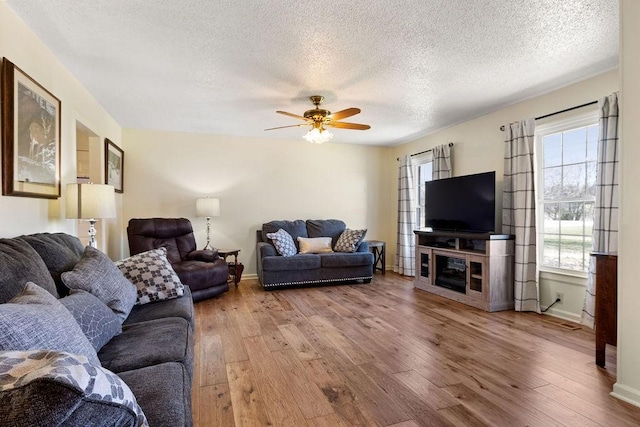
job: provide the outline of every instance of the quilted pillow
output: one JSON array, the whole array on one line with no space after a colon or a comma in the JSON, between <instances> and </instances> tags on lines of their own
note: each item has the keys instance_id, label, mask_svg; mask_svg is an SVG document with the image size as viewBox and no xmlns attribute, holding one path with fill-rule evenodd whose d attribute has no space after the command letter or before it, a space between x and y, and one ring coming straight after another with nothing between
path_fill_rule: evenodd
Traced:
<instances>
[{"instance_id":1,"label":"quilted pillow","mask_svg":"<svg viewBox=\"0 0 640 427\"><path fill-rule=\"evenodd\" d=\"M297 252L295 244L290 234L283 229L279 229L276 233L267 233L267 238L272 240L272 242L276 249L279 254L285 257L294 256Z\"/></svg>"},{"instance_id":2,"label":"quilted pillow","mask_svg":"<svg viewBox=\"0 0 640 427\"><path fill-rule=\"evenodd\" d=\"M40 350L33 351L14 351L0 353L0 417L2 425L25 426L49 425L54 426L130 426L143 427L148 426L146 418L129 387L115 374L101 367L89 363L86 357L63 352Z\"/></svg>"},{"instance_id":3,"label":"quilted pillow","mask_svg":"<svg viewBox=\"0 0 640 427\"><path fill-rule=\"evenodd\" d=\"M167 259L167 252L166 248L162 247L134 255L128 258L116 262L116 265L127 279L137 287L137 299L136 303L138 305L180 297L184 295L184 286Z\"/></svg>"},{"instance_id":4,"label":"quilted pillow","mask_svg":"<svg viewBox=\"0 0 640 427\"><path fill-rule=\"evenodd\" d=\"M58 300L73 316L83 332L96 351L98 351L109 341L115 336L120 334L122 330L120 320L114 312L95 296L83 290L71 290L70 295Z\"/></svg>"},{"instance_id":5,"label":"quilted pillow","mask_svg":"<svg viewBox=\"0 0 640 427\"><path fill-rule=\"evenodd\" d=\"M328 253L333 252L331 245L332 241L331 237L324 237L310 238L298 237L298 240L300 249L300 253Z\"/></svg>"},{"instance_id":6,"label":"quilted pillow","mask_svg":"<svg viewBox=\"0 0 640 427\"><path fill-rule=\"evenodd\" d=\"M97 249L87 246L81 259L72 271L65 272L61 275L63 283L70 289L79 289L84 290L94 295L109 307L120 318L121 324L126 319L136 301L136 289L123 275L111 260L103 253Z\"/></svg>"},{"instance_id":7,"label":"quilted pillow","mask_svg":"<svg viewBox=\"0 0 640 427\"><path fill-rule=\"evenodd\" d=\"M334 248L335 252L355 252L358 246L363 239L367 231L366 229L362 230L351 230L347 228L342 233L338 239Z\"/></svg>"},{"instance_id":8,"label":"quilted pillow","mask_svg":"<svg viewBox=\"0 0 640 427\"><path fill-rule=\"evenodd\" d=\"M28 282L24 287L23 291L8 302L0 305L0 351L22 351L40 349L63 351L83 355L95 365L100 366L95 349L88 340L71 314L59 301L48 292L32 282Z\"/></svg>"}]
</instances>

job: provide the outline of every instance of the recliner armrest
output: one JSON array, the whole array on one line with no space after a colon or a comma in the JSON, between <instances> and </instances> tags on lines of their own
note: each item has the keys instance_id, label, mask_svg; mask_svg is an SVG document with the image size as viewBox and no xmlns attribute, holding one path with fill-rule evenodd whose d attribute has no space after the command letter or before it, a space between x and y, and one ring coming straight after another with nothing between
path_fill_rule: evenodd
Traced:
<instances>
[{"instance_id":1,"label":"recliner armrest","mask_svg":"<svg viewBox=\"0 0 640 427\"><path fill-rule=\"evenodd\" d=\"M220 258L217 250L195 250L186 255L185 260L200 261L207 262L213 262Z\"/></svg>"}]
</instances>

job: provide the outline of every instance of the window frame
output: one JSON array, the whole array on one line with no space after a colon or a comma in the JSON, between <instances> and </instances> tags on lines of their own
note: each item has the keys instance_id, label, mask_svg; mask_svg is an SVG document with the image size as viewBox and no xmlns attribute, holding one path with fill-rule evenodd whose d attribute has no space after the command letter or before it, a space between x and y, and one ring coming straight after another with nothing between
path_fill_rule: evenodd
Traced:
<instances>
[{"instance_id":1,"label":"window frame","mask_svg":"<svg viewBox=\"0 0 640 427\"><path fill-rule=\"evenodd\" d=\"M433 162L433 155L431 150L428 151L411 157L411 162L413 177L415 204L414 219L416 228L419 229L424 228L424 216L425 204L421 205L420 201L424 194L424 183L420 183L419 167ZM423 193L421 197L421 193Z\"/></svg>"},{"instance_id":2,"label":"window frame","mask_svg":"<svg viewBox=\"0 0 640 427\"><path fill-rule=\"evenodd\" d=\"M565 268L548 266L542 264L544 257L544 177L544 147L543 140L545 136L568 131L578 128L599 125L599 119L598 112L594 110L567 118L550 121L535 128L535 147L534 154L536 197L536 230L538 266L538 271L583 278L587 278L589 271L578 271ZM595 204L595 194L593 200ZM561 232L558 236L562 236Z\"/></svg>"}]
</instances>

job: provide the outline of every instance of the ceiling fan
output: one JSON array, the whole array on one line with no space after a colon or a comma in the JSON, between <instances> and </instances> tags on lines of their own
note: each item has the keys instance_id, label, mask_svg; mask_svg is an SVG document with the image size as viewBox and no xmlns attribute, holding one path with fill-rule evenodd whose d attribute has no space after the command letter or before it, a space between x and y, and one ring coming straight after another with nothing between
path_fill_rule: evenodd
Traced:
<instances>
[{"instance_id":1,"label":"ceiling fan","mask_svg":"<svg viewBox=\"0 0 640 427\"><path fill-rule=\"evenodd\" d=\"M355 123L341 122L340 120L360 113L362 111L358 108L350 108L333 113L320 107L325 97L318 95L314 95L309 97L315 108L305 111L302 116L282 111L276 111L277 113L292 117L297 119L304 120L305 123L295 125L283 126L265 129L265 131L285 128L305 126L311 125L311 129L304 137L308 142L319 143L326 142L334 136L324 127L331 127L343 129L362 130L366 130L371 129L369 125Z\"/></svg>"}]
</instances>

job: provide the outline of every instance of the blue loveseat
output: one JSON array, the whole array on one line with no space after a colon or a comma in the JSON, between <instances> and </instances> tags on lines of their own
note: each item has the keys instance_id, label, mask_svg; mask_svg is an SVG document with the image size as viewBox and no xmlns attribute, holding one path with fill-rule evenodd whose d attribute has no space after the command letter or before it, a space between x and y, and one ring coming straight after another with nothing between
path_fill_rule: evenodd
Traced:
<instances>
[{"instance_id":1,"label":"blue loveseat","mask_svg":"<svg viewBox=\"0 0 640 427\"><path fill-rule=\"evenodd\" d=\"M281 228L291 235L298 250L299 246L298 237L310 238L323 237L331 237L333 248L346 227L344 221L333 219L317 220L273 221L263 224L262 229L257 230L257 245L256 249L257 263L257 271L260 282L265 289L271 289L296 286L324 284L334 284L360 282L369 283L373 276L373 254L369 252L369 248L367 242L360 242L354 252L308 253L285 257L279 254L274 246L267 237L267 233L275 233Z\"/></svg>"}]
</instances>

